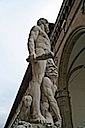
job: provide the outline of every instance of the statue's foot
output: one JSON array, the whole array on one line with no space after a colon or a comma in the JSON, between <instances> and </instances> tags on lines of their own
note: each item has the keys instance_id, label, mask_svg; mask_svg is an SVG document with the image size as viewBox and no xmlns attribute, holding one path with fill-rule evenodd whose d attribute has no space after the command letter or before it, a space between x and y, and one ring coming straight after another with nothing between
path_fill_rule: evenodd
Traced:
<instances>
[{"instance_id":1,"label":"statue's foot","mask_svg":"<svg viewBox=\"0 0 85 128\"><path fill-rule=\"evenodd\" d=\"M17 128L27 128L25 127L29 128L32 128L32 126L29 122L23 121L19 121L19 126L18 124Z\"/></svg>"},{"instance_id":2,"label":"statue's foot","mask_svg":"<svg viewBox=\"0 0 85 128\"><path fill-rule=\"evenodd\" d=\"M55 126L57 126L57 128L61 128L62 122L62 120L58 120L60 121L55 122Z\"/></svg>"},{"instance_id":3,"label":"statue's foot","mask_svg":"<svg viewBox=\"0 0 85 128\"><path fill-rule=\"evenodd\" d=\"M26 127L22 125L18 125L17 128L26 128Z\"/></svg>"},{"instance_id":4,"label":"statue's foot","mask_svg":"<svg viewBox=\"0 0 85 128\"><path fill-rule=\"evenodd\" d=\"M45 120L44 116L40 115L38 115L34 117L29 121L36 123L47 124L48 123L46 119Z\"/></svg>"}]
</instances>

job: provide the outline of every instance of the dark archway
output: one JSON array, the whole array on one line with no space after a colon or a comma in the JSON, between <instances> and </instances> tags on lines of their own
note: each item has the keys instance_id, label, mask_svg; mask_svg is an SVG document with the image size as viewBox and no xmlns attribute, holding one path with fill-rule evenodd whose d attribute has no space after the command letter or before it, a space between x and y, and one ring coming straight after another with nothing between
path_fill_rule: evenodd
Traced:
<instances>
[{"instance_id":1,"label":"dark archway","mask_svg":"<svg viewBox=\"0 0 85 128\"><path fill-rule=\"evenodd\" d=\"M71 67L72 63L75 63L73 62L72 62L69 69L68 70L69 59L71 55L73 49L78 40L85 32L85 26L81 26L77 28L71 33L66 41L66 42L62 51L63 51L61 56L59 68L59 72L58 87L59 88L58 97L59 97L58 100L61 111L61 112L63 119L63 128L73 128L72 118L72 114L70 100L69 92L68 87L68 79L72 72L72 71L70 72ZM81 65L76 68L76 69L81 68L84 66L82 65ZM85 46L80 52L79 54L83 51L85 50ZM79 55L77 55L74 60L75 61ZM73 72L75 70L74 68Z\"/></svg>"}]
</instances>

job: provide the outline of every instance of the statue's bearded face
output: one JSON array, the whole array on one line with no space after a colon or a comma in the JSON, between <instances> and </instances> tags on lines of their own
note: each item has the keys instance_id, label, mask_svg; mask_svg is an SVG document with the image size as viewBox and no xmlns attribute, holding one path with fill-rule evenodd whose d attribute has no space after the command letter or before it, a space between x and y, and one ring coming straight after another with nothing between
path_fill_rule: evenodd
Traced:
<instances>
[{"instance_id":1,"label":"statue's bearded face","mask_svg":"<svg viewBox=\"0 0 85 128\"><path fill-rule=\"evenodd\" d=\"M50 24L46 23L44 24L45 30L46 31L44 32L49 33L49 25Z\"/></svg>"}]
</instances>

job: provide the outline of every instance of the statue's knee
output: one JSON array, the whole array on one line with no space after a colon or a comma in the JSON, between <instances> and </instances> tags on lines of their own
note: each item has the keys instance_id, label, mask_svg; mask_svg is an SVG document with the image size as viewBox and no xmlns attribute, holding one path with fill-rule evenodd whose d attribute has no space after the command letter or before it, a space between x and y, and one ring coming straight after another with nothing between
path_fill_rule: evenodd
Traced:
<instances>
[{"instance_id":1,"label":"statue's knee","mask_svg":"<svg viewBox=\"0 0 85 128\"><path fill-rule=\"evenodd\" d=\"M37 80L38 84L41 85L43 79L43 75L41 74L39 74Z\"/></svg>"},{"instance_id":2,"label":"statue's knee","mask_svg":"<svg viewBox=\"0 0 85 128\"><path fill-rule=\"evenodd\" d=\"M50 79L48 77L44 77L43 79L46 83L48 81L49 83Z\"/></svg>"},{"instance_id":3,"label":"statue's knee","mask_svg":"<svg viewBox=\"0 0 85 128\"><path fill-rule=\"evenodd\" d=\"M43 85L48 86L52 85L51 84L51 80L47 77L44 77L43 80Z\"/></svg>"}]
</instances>

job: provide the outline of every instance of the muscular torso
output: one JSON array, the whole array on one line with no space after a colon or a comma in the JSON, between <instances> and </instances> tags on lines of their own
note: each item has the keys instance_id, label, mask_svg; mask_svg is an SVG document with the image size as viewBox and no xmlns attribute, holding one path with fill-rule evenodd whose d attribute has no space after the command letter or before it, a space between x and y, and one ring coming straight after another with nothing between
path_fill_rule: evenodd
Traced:
<instances>
[{"instance_id":1,"label":"muscular torso","mask_svg":"<svg viewBox=\"0 0 85 128\"><path fill-rule=\"evenodd\" d=\"M49 52L50 50L50 41L47 35L44 31L40 31L38 37L36 41L36 43L35 47L38 48L43 48L41 49L45 50L45 52Z\"/></svg>"},{"instance_id":2,"label":"muscular torso","mask_svg":"<svg viewBox=\"0 0 85 128\"><path fill-rule=\"evenodd\" d=\"M28 43L28 48L30 53L33 53L34 52L38 55L44 54L45 53L50 52L51 49L50 42L48 35L45 33L47 32L45 32L38 26L34 26L30 32Z\"/></svg>"}]
</instances>

